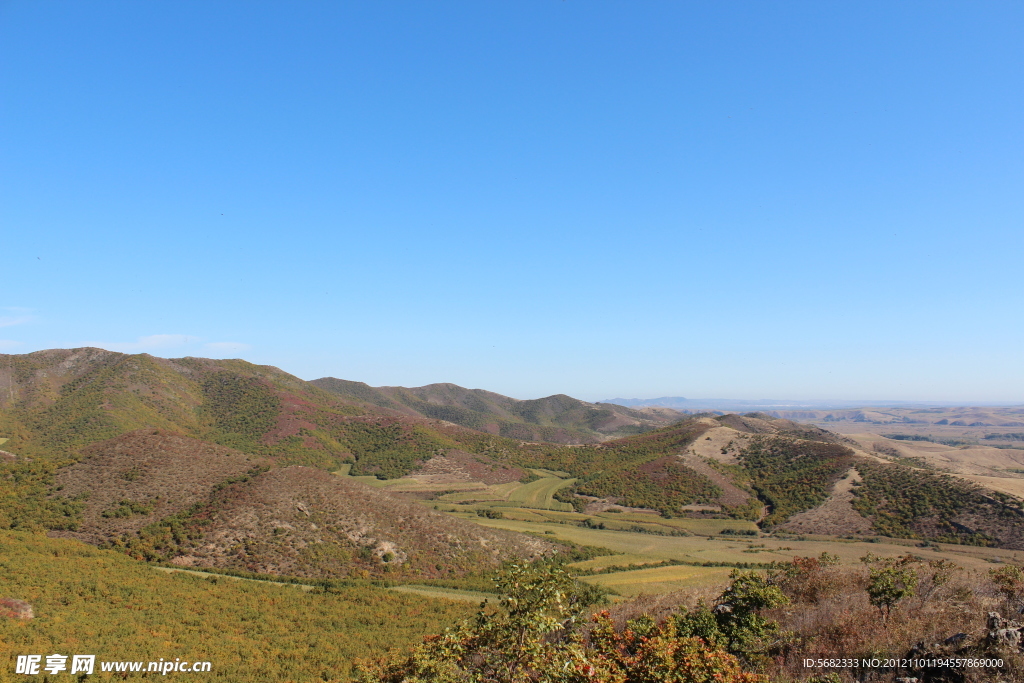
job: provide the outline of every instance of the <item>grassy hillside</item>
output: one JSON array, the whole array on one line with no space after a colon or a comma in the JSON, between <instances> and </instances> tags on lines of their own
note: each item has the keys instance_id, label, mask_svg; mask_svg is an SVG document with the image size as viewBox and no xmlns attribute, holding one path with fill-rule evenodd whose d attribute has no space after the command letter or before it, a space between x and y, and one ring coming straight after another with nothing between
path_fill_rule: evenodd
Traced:
<instances>
[{"instance_id":1,"label":"grassy hillside","mask_svg":"<svg viewBox=\"0 0 1024 683\"><path fill-rule=\"evenodd\" d=\"M0 397L0 435L7 440L4 450L25 458L76 459L87 445L139 429L158 429L226 446L282 464L301 464L332 470L349 461L357 473L398 477L439 449L456 447L476 453L488 448L494 437L445 425L434 420L402 416L392 411L352 403L270 366L257 366L240 360L162 359L143 354L129 355L88 348L44 351L25 355L0 355L0 382L9 388Z\"/></svg>"},{"instance_id":2,"label":"grassy hillside","mask_svg":"<svg viewBox=\"0 0 1024 683\"><path fill-rule=\"evenodd\" d=\"M888 466L860 461L856 467L864 481L855 488L854 508L873 523L873 530L886 536L906 538L924 538L944 542L1015 548L1024 548L1024 507L1022 501L1011 496L990 491L969 482L944 474L914 469L894 464Z\"/></svg>"},{"instance_id":3,"label":"grassy hillside","mask_svg":"<svg viewBox=\"0 0 1024 683\"><path fill-rule=\"evenodd\" d=\"M500 454L518 446L518 442L429 419L408 416L383 408L352 403L270 366L256 366L239 360L161 359L144 354L128 355L95 349L49 350L25 355L0 355L0 381L7 389L0 398L0 438L5 438L3 464L15 463L16 479L46 479L53 474L26 468L28 462L61 464L81 458L88 445L138 430L154 429L232 448L279 466L306 465L332 471L347 463L355 474L392 478L404 475L436 455L453 449L472 454ZM0 497L15 497L25 486L0 485Z\"/></svg>"},{"instance_id":4,"label":"grassy hillside","mask_svg":"<svg viewBox=\"0 0 1024 683\"><path fill-rule=\"evenodd\" d=\"M327 473L346 464L352 474L394 478L436 458L473 467L481 459L494 477L523 477L523 471L493 459L518 443L448 424L358 407L275 368L247 363L190 358L169 360L80 348L0 357L9 388L0 404L0 425L6 453L0 462L0 528L49 530L93 543L111 544L143 559L173 560L187 564L314 576L404 575L430 577L461 573L512 558L529 558L554 550L550 543L485 530Z\"/></svg>"},{"instance_id":5,"label":"grassy hillside","mask_svg":"<svg viewBox=\"0 0 1024 683\"><path fill-rule=\"evenodd\" d=\"M765 524L781 523L793 515L821 504L826 500L833 485L852 463L854 454L848 447L837 444L776 436L770 437L758 436L740 452L740 462L751 478L752 485L769 509Z\"/></svg>"},{"instance_id":6,"label":"grassy hillside","mask_svg":"<svg viewBox=\"0 0 1024 683\"><path fill-rule=\"evenodd\" d=\"M332 578L383 576L440 577L495 565L507 559L532 558L556 551L554 544L514 534L494 532L454 519L349 478L336 476L319 469L299 466L269 467L266 460L193 439L141 430L85 447L80 461L57 471L49 503L61 501L67 511L60 535L116 548L140 559L170 561L183 566L216 567L295 576Z\"/></svg>"},{"instance_id":7,"label":"grassy hillside","mask_svg":"<svg viewBox=\"0 0 1024 683\"><path fill-rule=\"evenodd\" d=\"M16 680L13 661L20 654L96 654L98 660L151 660L179 658L213 663L211 673L191 675L194 680L241 681L347 681L355 658L377 656L391 648L412 646L427 634L471 613L476 608L469 603L432 599L370 587L305 592L293 588L214 577L203 578L180 573L167 575L112 551L104 551L75 542L24 533L0 532L0 596L24 600L32 605L35 616L32 620L0 619L0 681ZM113 674L100 674L98 664L94 679L111 681Z\"/></svg>"}]
</instances>

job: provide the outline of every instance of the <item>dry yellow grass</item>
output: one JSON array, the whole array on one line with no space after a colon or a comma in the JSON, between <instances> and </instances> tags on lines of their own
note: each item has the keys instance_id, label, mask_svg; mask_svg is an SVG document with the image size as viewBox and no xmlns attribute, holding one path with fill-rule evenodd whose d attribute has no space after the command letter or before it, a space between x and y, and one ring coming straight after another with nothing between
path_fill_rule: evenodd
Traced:
<instances>
[{"instance_id":1,"label":"dry yellow grass","mask_svg":"<svg viewBox=\"0 0 1024 683\"><path fill-rule=\"evenodd\" d=\"M981 485L992 490L1004 492L1017 497L1024 498L1024 478L1018 477L1000 477L969 475L960 475L965 479Z\"/></svg>"},{"instance_id":2,"label":"dry yellow grass","mask_svg":"<svg viewBox=\"0 0 1024 683\"><path fill-rule=\"evenodd\" d=\"M687 448L687 452L703 458L708 458L733 465L737 462L736 453L744 446L751 435L723 426L715 426L706 432ZM718 425L716 421L710 420L706 422ZM721 452L727 450L726 454Z\"/></svg>"},{"instance_id":3,"label":"dry yellow grass","mask_svg":"<svg viewBox=\"0 0 1024 683\"><path fill-rule=\"evenodd\" d=\"M892 449L907 457L916 457L921 458L936 468L960 475L997 476L1016 476L1004 470L1024 468L1024 449L1002 449L986 446L959 447L925 441L917 441L888 439L876 433L860 433L847 435L867 450L872 450L877 443ZM909 431L901 427L899 431Z\"/></svg>"},{"instance_id":4,"label":"dry yellow grass","mask_svg":"<svg viewBox=\"0 0 1024 683\"><path fill-rule=\"evenodd\" d=\"M486 600L496 603L499 598L496 594L423 585L410 584L392 587L388 590L405 593L410 593L427 597L479 604Z\"/></svg>"}]
</instances>

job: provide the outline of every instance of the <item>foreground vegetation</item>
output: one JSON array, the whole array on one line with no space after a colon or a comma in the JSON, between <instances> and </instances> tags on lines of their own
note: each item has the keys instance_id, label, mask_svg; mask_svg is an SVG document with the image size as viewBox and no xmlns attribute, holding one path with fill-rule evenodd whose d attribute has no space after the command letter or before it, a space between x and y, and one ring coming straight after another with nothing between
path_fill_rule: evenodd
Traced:
<instances>
[{"instance_id":1,"label":"foreground vegetation","mask_svg":"<svg viewBox=\"0 0 1024 683\"><path fill-rule=\"evenodd\" d=\"M988 632L1006 622L992 612L1015 613L1024 603L1024 570L1012 565L984 573L970 573L945 560L929 561L911 554L887 559L864 555L861 569L839 566L837 557L825 553L774 564L766 572L733 571L727 588L702 600L691 593L637 599L600 611L571 577L545 566L514 566L498 583L500 602L430 638L414 650L362 662L358 668L359 683L450 683L476 681L494 683L656 683L753 683L758 681L833 683L895 680L985 682L1021 680L1024 662L1015 640ZM946 659L987 662L980 666L932 664ZM807 660L827 662L808 665Z\"/></svg>"},{"instance_id":2,"label":"foreground vegetation","mask_svg":"<svg viewBox=\"0 0 1024 683\"><path fill-rule=\"evenodd\" d=\"M543 566L513 566L497 583L502 596L497 609L482 609L476 617L428 639L410 655L382 659L361 665L357 681L364 683L399 683L413 681L444 683L471 681L499 683L557 682L632 683L662 681L666 683L756 683L764 678L742 671L738 658L693 634L701 628L695 623L680 627L678 621L632 623L625 629L616 629L607 612L593 616L593 628L586 632L588 609L596 605L591 592L559 570ZM729 590L738 595L736 616L722 623L735 643L767 625L755 612L756 608L776 603L756 597L743 586Z\"/></svg>"},{"instance_id":3,"label":"foreground vegetation","mask_svg":"<svg viewBox=\"0 0 1024 683\"><path fill-rule=\"evenodd\" d=\"M27 621L0 617L0 681L15 680L13 661L19 654L94 654L101 660L151 660L179 658L212 662L212 672L200 680L245 681L346 681L356 658L376 656L391 648L413 646L421 637L473 612L471 604L390 591L369 586L310 591L224 577L200 577L183 573L165 574L112 551L99 550L83 544L26 533L0 532L0 595L31 603L36 617ZM113 675L97 673L94 678L103 680Z\"/></svg>"}]
</instances>

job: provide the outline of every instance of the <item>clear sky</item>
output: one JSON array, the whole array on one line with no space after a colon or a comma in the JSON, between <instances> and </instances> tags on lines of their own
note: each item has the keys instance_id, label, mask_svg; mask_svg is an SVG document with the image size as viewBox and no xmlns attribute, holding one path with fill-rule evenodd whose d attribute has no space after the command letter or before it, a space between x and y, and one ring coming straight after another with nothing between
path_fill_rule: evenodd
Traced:
<instances>
[{"instance_id":1,"label":"clear sky","mask_svg":"<svg viewBox=\"0 0 1024 683\"><path fill-rule=\"evenodd\" d=\"M414 386L445 381L528 399L560 392L591 400L617 396L1024 401L1024 2L819 2L599 0L239 2L6 0L0 8L0 353L86 345L165 356L242 357L311 379L328 375L380 385Z\"/></svg>"}]
</instances>

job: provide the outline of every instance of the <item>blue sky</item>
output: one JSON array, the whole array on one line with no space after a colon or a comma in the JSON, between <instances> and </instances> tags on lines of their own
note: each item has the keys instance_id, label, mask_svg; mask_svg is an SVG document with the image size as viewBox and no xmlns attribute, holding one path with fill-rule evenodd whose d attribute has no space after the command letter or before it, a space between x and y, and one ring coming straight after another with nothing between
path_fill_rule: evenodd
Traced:
<instances>
[{"instance_id":1,"label":"blue sky","mask_svg":"<svg viewBox=\"0 0 1024 683\"><path fill-rule=\"evenodd\" d=\"M307 379L328 375L377 384L414 386L445 380L526 399L561 392L592 400L614 397L830 398L1024 402L1024 268L1024 4L1017 2L383 2L57 2L0 1L0 353L89 345L164 356L238 357L279 367Z\"/></svg>"}]
</instances>

